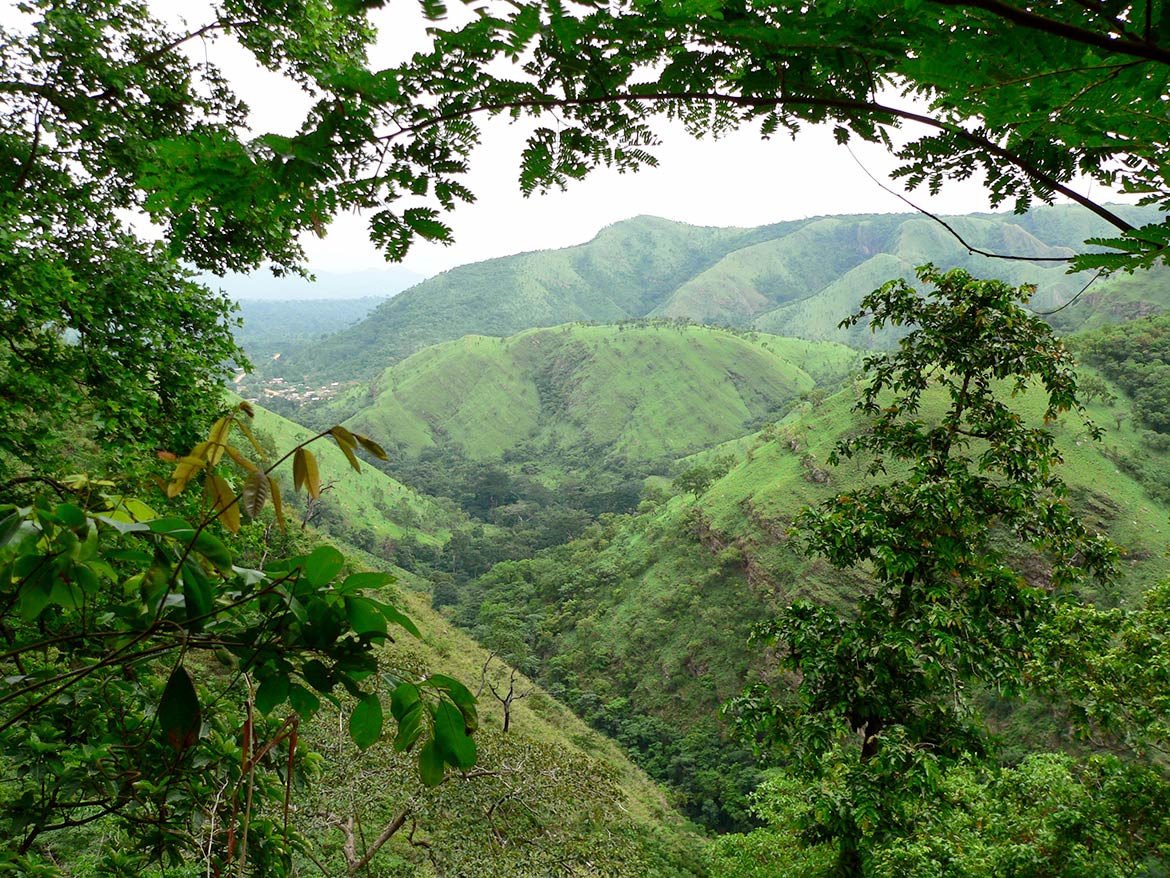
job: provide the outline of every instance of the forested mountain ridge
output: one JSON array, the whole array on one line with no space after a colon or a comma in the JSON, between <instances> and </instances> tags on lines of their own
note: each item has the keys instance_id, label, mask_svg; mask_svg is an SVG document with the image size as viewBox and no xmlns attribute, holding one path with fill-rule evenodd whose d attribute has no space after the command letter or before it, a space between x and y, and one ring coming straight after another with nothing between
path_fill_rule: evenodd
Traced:
<instances>
[{"instance_id":1,"label":"forested mountain ridge","mask_svg":"<svg viewBox=\"0 0 1170 878\"><path fill-rule=\"evenodd\" d=\"M1066 275L1064 264L993 260L973 253L942 226L918 213L820 217L746 229L698 227L652 217L639 217L606 227L591 242L559 250L530 252L463 266L429 279L386 302L356 326L291 353L279 363L279 373L293 380L365 378L427 346L469 334L505 336L530 328L577 321L610 322L652 316L668 316L862 345L870 344L866 332L837 333L835 324L875 285L892 277L909 276L915 266L931 261L964 267L976 274L1038 284L1035 308L1049 308L1068 303L1089 277ZM969 246L1011 256L1067 259L1085 239L1106 230L1100 220L1077 207L1042 207L1024 215L989 214L944 218ZM1151 215L1147 209L1121 207L1118 211L1136 220Z\"/></svg>"}]
</instances>

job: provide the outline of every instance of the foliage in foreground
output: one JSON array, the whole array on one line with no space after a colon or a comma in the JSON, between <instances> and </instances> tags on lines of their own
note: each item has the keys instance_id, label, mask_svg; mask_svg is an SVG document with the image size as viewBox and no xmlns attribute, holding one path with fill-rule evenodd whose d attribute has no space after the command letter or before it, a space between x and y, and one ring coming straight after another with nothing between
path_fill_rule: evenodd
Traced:
<instances>
[{"instance_id":1,"label":"foliage in foreground","mask_svg":"<svg viewBox=\"0 0 1170 878\"><path fill-rule=\"evenodd\" d=\"M269 503L283 523L281 495L272 471L291 456L295 487L319 495L320 477L315 457L302 443L276 463L256 463L229 442L234 429L241 430L259 452L242 409L215 422L206 441L178 461L165 493L174 498L202 471L203 509L196 521L159 514L141 500L118 493L114 485L77 476L58 503L39 496L30 506L5 507L0 515L1 664L7 687L0 701L0 821L7 839L0 862L19 870L35 868L52 833L88 827L121 833L130 853L108 848L108 868L138 868L148 862L201 858L217 870L249 866L259 874L283 874L301 840L289 827L290 795L304 753L298 746L299 727L341 688L352 701L347 727L354 743L365 748L381 738L384 722L381 694L387 695L396 724L395 748L415 751L419 776L428 785L440 784L448 766L465 771L475 763L476 698L457 681L441 675L405 680L380 667L374 649L388 638L390 624L419 635L413 623L393 605L372 595L394 580L386 573L347 572L342 554L328 545L254 569L237 566L231 549L213 533L216 521L233 533L241 528L241 510L255 520ZM336 427L329 432L356 470L358 446L377 456L382 449L365 437Z\"/></svg>"},{"instance_id":2,"label":"foliage in foreground","mask_svg":"<svg viewBox=\"0 0 1170 878\"><path fill-rule=\"evenodd\" d=\"M934 288L923 297L901 281L890 282L864 299L862 313L846 321L913 326L895 353L866 360L867 381L857 407L872 420L868 431L839 444L836 456L870 455L873 477L897 465L897 477L840 495L797 518L809 551L840 569L863 567L870 581L852 613L799 601L756 631L756 642L775 648L781 668L796 675L793 687L772 692L761 683L731 705L744 731L787 760L793 772L809 782L807 837L835 845L840 875L865 876L875 849L909 832L920 804L936 796L939 776L949 767L985 752L987 744L971 694L988 690L1010 695L1018 691L1041 627L1053 614L1056 594L1065 594L1086 575L1109 577L1116 549L1084 527L1070 512L1056 467L1061 461L1049 428L1028 425L995 392L1004 385L1014 394L1038 388L1046 397L1045 423L1079 406L1071 357L1047 327L1015 303L1031 291L926 266L918 275ZM992 539L999 531L1048 558L1049 590L1027 581ZM923 409L924 393L941 386L947 407L938 417Z\"/></svg>"}]
</instances>

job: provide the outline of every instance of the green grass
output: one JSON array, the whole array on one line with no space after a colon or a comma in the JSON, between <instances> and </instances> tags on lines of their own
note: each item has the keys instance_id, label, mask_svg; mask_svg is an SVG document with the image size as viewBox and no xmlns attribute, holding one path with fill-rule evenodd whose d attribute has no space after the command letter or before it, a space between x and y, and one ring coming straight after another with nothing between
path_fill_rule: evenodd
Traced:
<instances>
[{"instance_id":1,"label":"green grass","mask_svg":"<svg viewBox=\"0 0 1170 878\"><path fill-rule=\"evenodd\" d=\"M775 417L818 385L841 380L857 359L846 347L703 327L656 323L615 326L573 325L525 332L507 339L473 336L430 348L387 370L372 386L372 401L345 423L352 428L373 433L411 454L447 441L461 445L472 459L491 459L525 442L536 449L583 444L634 460L647 461L682 456L743 435L763 421Z\"/></svg>"},{"instance_id":2,"label":"green grass","mask_svg":"<svg viewBox=\"0 0 1170 878\"><path fill-rule=\"evenodd\" d=\"M411 490L367 463L360 473L353 470L341 450L331 438L326 437L313 443L309 448L319 461L323 491L319 504L332 511L348 534L367 529L380 537L396 539L409 533L422 542L433 543L445 542L458 518L431 498ZM255 407L254 429L272 438L278 456L315 435L312 431L260 407ZM286 463L280 471L288 484L283 494L291 499L291 463ZM375 435L375 441L383 441Z\"/></svg>"},{"instance_id":3,"label":"green grass","mask_svg":"<svg viewBox=\"0 0 1170 878\"><path fill-rule=\"evenodd\" d=\"M553 326L575 321L608 322L652 316L680 317L707 323L754 327L779 334L871 344L867 334L840 335L834 327L859 298L881 283L926 262L966 269L977 276L1038 284L1035 307L1047 311L1069 301L1088 277L1065 275L1063 264L994 260L972 253L940 224L918 214L820 217L748 229L699 227L643 216L605 228L591 241L568 249L519 254L456 268L424 282L381 305L367 319L322 341L298 346L264 369L300 382L306 376L328 381L372 377L385 368L431 345L469 335L509 336L528 328ZM971 247L1016 256L1068 256L1089 237L1109 232L1098 220L1075 206L1040 207L1023 216L992 213L946 219ZM1121 211L1140 225L1151 213L1136 207Z\"/></svg>"},{"instance_id":4,"label":"green grass","mask_svg":"<svg viewBox=\"0 0 1170 878\"><path fill-rule=\"evenodd\" d=\"M865 570L838 571L803 555L789 528L799 510L861 483L866 462L850 459L831 469L825 459L840 437L863 426L851 411L854 391L850 387L816 405L808 401L766 435L757 435L734 468L698 499L677 496L643 512L608 524L602 532L547 554L549 567L535 577L535 594L558 594L552 582L574 582L571 599L552 602L547 609L557 621L549 649L559 674L603 699L623 695L644 710L685 727L697 717L709 716L721 700L737 692L749 673L768 676L767 656L744 647L752 624L795 599L805 598L845 608L866 584ZM1128 419L1116 430L1115 408L1093 404L1088 413L1107 429L1103 442L1094 444L1076 419L1068 415L1055 427L1066 464L1061 468L1074 506L1091 527L1108 533L1124 550L1119 577L1113 585L1086 584L1083 595L1104 604L1133 602L1151 584L1169 575L1167 510L1107 456L1135 454L1143 447ZM1025 397L1024 413L1039 418L1040 399ZM1170 454L1156 454L1162 465L1170 468ZM928 399L925 416L941 401Z\"/></svg>"}]
</instances>

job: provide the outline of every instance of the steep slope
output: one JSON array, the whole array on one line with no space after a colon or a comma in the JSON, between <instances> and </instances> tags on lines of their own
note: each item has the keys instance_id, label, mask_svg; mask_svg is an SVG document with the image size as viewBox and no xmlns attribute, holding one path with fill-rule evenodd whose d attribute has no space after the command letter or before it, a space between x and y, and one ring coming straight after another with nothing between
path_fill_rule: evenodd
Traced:
<instances>
[{"instance_id":1,"label":"steep slope","mask_svg":"<svg viewBox=\"0 0 1170 878\"><path fill-rule=\"evenodd\" d=\"M863 426L851 411L852 393L847 389L821 403L807 403L782 424L761 434L735 467L699 497L679 496L645 503L640 514L602 523L576 542L544 552L531 560L502 564L468 585L460 597L457 616L487 646L515 652L538 668L536 677L592 722L625 743L647 765L669 779L672 760L685 762L693 735L719 736L707 722L726 698L738 693L748 676L769 675L767 653L745 647L752 626L798 597L845 607L867 583L862 571L840 572L803 555L788 530L798 509L856 485L865 477L865 461L849 460L833 470L824 461L837 440ZM1084 596L1106 605L1130 600L1170 572L1163 550L1168 537L1167 508L1129 474L1128 460L1144 460L1163 471L1170 467L1170 453L1146 447L1138 430L1131 429L1127 403L1093 404L1089 413L1108 431L1102 443L1089 441L1073 418L1059 425L1059 443L1067 461L1062 470L1075 506L1090 525L1107 533L1126 550L1120 578L1114 585L1086 587ZM707 800L716 810L735 806L731 788L678 777L699 811ZM1027 556L1017 559L1023 571L1042 580L1045 568ZM724 767L729 777L735 770L734 759Z\"/></svg>"},{"instance_id":2,"label":"steep slope","mask_svg":"<svg viewBox=\"0 0 1170 878\"><path fill-rule=\"evenodd\" d=\"M1038 283L1037 308L1063 305L1087 279L1065 277L1061 263L996 260L974 255L940 224L917 213L811 218L748 229L696 227L651 217L639 217L609 226L588 243L560 250L525 253L456 268L424 282L386 302L360 324L320 342L287 353L274 368L291 380L365 378L425 347L469 334L505 336L530 328L580 321L607 322L650 316L680 317L702 322L754 327L781 334L841 340L831 329L847 311L838 310L842 301L854 301L877 284L925 262L964 267L979 275ZM1067 256L1088 237L1110 233L1100 220L1073 206L1038 208L1027 215L989 214L944 219L970 246L1013 256L1051 258ZM1120 213L1140 224L1152 212L1136 208L1119 208Z\"/></svg>"},{"instance_id":3,"label":"steep slope","mask_svg":"<svg viewBox=\"0 0 1170 878\"><path fill-rule=\"evenodd\" d=\"M439 544L446 540L452 528L462 521L460 516L426 496L408 488L371 465L363 466L361 473L355 472L338 446L328 437L311 444L310 449L319 462L324 490L309 512L292 488L282 492L291 514L311 517L315 524L369 550L384 538L395 540L409 534L424 542ZM261 407L255 406L254 431L262 443L271 440L272 449L278 457L316 433ZM376 441L383 442L385 437L375 436Z\"/></svg>"},{"instance_id":4,"label":"steep slope","mask_svg":"<svg viewBox=\"0 0 1170 878\"><path fill-rule=\"evenodd\" d=\"M668 801L667 796L606 737L589 728L560 703L488 652L430 608L425 596L408 580L394 598L424 633L422 640L404 635L384 648L391 665L421 674L443 673L479 692L478 766L463 777L453 773L437 788L425 788L418 779L415 753L396 753L390 737L361 752L337 732L347 713L328 706L302 734L310 747L323 754L322 770L309 799L297 797L294 819L315 844L317 865L330 864L330 875L347 873L347 856L361 855L386 826L403 825L370 862L376 873L418 878L439 874L475 876L542 876L567 871L641 878L682 878L703 873L697 864L702 843ZM493 697L488 682L505 692L514 683L519 696L509 707L509 728L505 732L503 705ZM394 724L387 715L389 736Z\"/></svg>"},{"instance_id":5,"label":"steep slope","mask_svg":"<svg viewBox=\"0 0 1170 878\"><path fill-rule=\"evenodd\" d=\"M282 367L290 374L310 373L341 378L368 375L429 345L471 334L506 336L530 327L558 325L570 321L610 322L646 315L685 280L753 236L754 230L702 228L652 217L639 217L605 228L589 243L560 250L526 253L458 267L426 281L388 301L360 325L312 347L291 354Z\"/></svg>"},{"instance_id":6,"label":"steep slope","mask_svg":"<svg viewBox=\"0 0 1170 878\"><path fill-rule=\"evenodd\" d=\"M1012 260L994 260L969 251L941 225L924 217L903 218L892 228L888 218L871 219L857 225L858 243L838 237L841 263L851 254L854 262L847 270L829 278L823 286L815 286L821 275L805 274L813 280L807 294L754 318L753 327L779 334L796 334L868 347L889 337L875 336L862 326L848 333L836 327L842 315L855 312L862 297L882 283L895 278L914 280L914 268L930 261L940 266L963 268L978 277L996 277L1013 284L1032 283L1037 288L1032 307L1050 309L1067 303L1088 279L1088 275L1068 275L1063 262L1024 262ZM1066 246L1051 246L1005 218L975 216L949 219L948 223L970 245L985 251L1023 257L1057 260L1071 256L1074 251ZM883 249L862 259L862 254L876 246Z\"/></svg>"},{"instance_id":7,"label":"steep slope","mask_svg":"<svg viewBox=\"0 0 1170 878\"><path fill-rule=\"evenodd\" d=\"M584 444L607 453L642 461L679 457L744 434L782 413L791 403L820 384L841 380L856 360L854 352L840 346L672 323L646 323L615 326L567 326L529 331L504 339L473 336L429 348L386 370L368 391L368 403L346 422L351 428L382 436L409 455L436 444L457 443L473 458L494 458L526 442L532 446Z\"/></svg>"}]
</instances>

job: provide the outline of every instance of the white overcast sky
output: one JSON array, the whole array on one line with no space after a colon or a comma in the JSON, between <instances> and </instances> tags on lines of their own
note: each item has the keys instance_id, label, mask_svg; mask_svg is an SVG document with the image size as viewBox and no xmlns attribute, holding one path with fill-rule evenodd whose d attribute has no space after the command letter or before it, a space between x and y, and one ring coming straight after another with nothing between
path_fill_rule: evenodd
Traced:
<instances>
[{"instance_id":1,"label":"white overcast sky","mask_svg":"<svg viewBox=\"0 0 1170 878\"><path fill-rule=\"evenodd\" d=\"M766 141L748 129L719 140L696 140L663 119L661 126L662 145L654 150L661 166L623 175L604 169L562 191L522 198L516 178L525 129L500 118L489 122L466 181L478 200L445 216L457 240L453 246L417 245L402 265L420 274L431 275L457 265L528 250L561 247L586 241L606 225L643 213L699 225L752 226L817 215L874 212L905 212L911 208L873 182L846 149L834 143L829 128L806 129L794 140L784 133ZM209 58L224 70L253 112L254 132L295 133L307 101L297 88L264 71L228 37L188 44L193 57ZM386 266L384 258L369 242L363 217L340 216L323 240L309 235L304 242L313 270L346 271ZM371 60L382 66L396 63L429 44L416 1L392 2L373 16L381 37ZM947 214L988 210L987 198L979 183L952 184L936 197L921 189L909 197L932 213ZM155 0L151 5L169 20L180 14L194 27L212 20L207 0ZM857 142L852 150L870 172L884 180L894 163L881 147Z\"/></svg>"}]
</instances>

